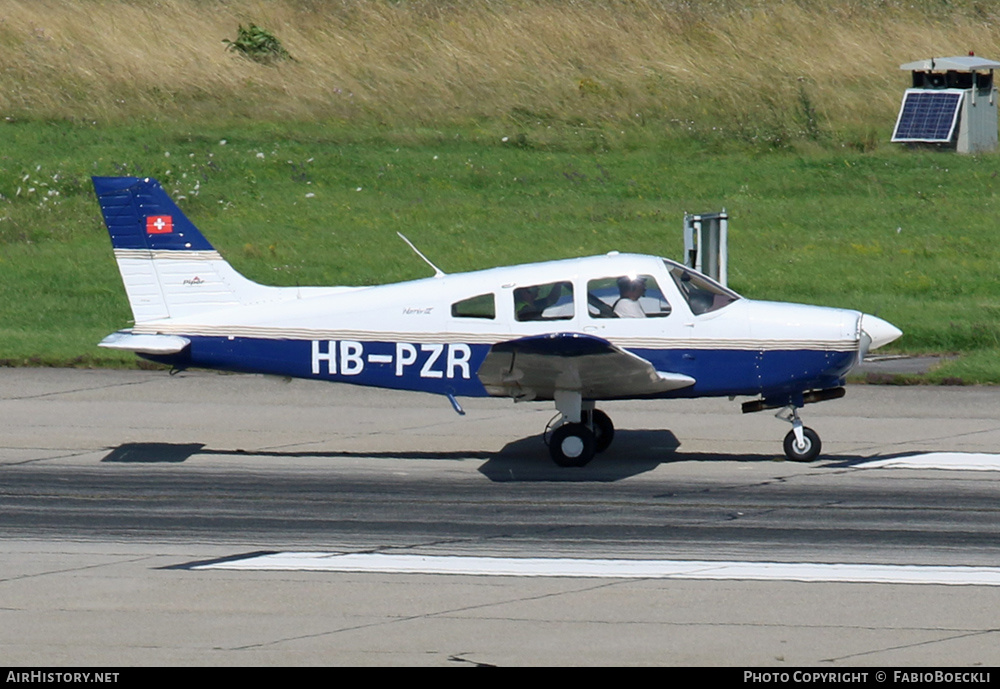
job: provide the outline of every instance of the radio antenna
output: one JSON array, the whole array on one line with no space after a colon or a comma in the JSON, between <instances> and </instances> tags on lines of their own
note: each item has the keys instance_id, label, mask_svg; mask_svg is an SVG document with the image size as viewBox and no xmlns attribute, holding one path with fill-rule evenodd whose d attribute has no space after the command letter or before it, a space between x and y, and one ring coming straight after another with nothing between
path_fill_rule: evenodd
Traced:
<instances>
[{"instance_id":1,"label":"radio antenna","mask_svg":"<svg viewBox=\"0 0 1000 689\"><path fill-rule=\"evenodd\" d=\"M413 243L409 240L401 233L397 231L397 235L424 261L435 271L434 277L439 278L447 275L435 265L421 252L415 247Z\"/></svg>"}]
</instances>

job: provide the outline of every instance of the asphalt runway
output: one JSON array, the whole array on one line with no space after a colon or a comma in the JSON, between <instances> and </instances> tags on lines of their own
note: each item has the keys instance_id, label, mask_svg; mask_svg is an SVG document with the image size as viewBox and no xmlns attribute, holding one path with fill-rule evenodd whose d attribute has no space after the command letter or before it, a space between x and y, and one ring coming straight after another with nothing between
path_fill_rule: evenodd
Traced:
<instances>
[{"instance_id":1,"label":"asphalt runway","mask_svg":"<svg viewBox=\"0 0 1000 689\"><path fill-rule=\"evenodd\" d=\"M847 398L805 407L802 418L823 438L823 457L808 466L782 460L781 441L789 426L768 413L741 415L738 400L622 402L602 404L619 428L612 448L582 469L558 469L538 436L554 413L549 404L463 399L467 416L458 416L445 398L263 377L187 372L1 369L0 386L0 644L6 664L23 666L224 665L669 665L799 667L997 666L1000 654L1000 536L1000 404L1000 388L849 386ZM971 459L940 470L912 463L926 452Z\"/></svg>"}]
</instances>

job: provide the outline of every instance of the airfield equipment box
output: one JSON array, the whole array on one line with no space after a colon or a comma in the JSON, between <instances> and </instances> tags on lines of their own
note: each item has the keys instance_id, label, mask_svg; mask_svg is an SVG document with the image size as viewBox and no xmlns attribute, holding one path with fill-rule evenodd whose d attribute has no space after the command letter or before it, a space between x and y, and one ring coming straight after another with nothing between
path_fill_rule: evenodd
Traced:
<instances>
[{"instance_id":1,"label":"airfield equipment box","mask_svg":"<svg viewBox=\"0 0 1000 689\"><path fill-rule=\"evenodd\" d=\"M714 279L725 286L727 281L728 248L727 250L728 216L724 208L720 213L698 214L684 214L684 261L686 265Z\"/></svg>"},{"instance_id":2,"label":"airfield equipment box","mask_svg":"<svg viewBox=\"0 0 1000 689\"><path fill-rule=\"evenodd\" d=\"M912 86L905 92L891 141L901 143L934 145L962 153L979 153L996 150L998 141L997 90L994 84L994 69L1000 67L1000 63L970 54L965 56L926 59L901 65L899 69L912 71Z\"/></svg>"}]
</instances>

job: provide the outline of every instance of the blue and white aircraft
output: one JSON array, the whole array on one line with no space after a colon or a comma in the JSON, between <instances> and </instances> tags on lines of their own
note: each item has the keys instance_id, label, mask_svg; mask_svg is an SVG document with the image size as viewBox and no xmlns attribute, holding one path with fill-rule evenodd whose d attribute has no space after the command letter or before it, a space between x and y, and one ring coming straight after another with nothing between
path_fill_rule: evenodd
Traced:
<instances>
[{"instance_id":1,"label":"blue and white aircraft","mask_svg":"<svg viewBox=\"0 0 1000 689\"><path fill-rule=\"evenodd\" d=\"M95 177L93 181L134 317L134 327L107 336L99 346L128 351L178 369L193 367L269 374L441 394L462 414L457 397L491 396L554 402L558 414L544 434L554 461L561 466L583 466L611 444L615 432L610 418L595 405L603 400L748 396L743 412L773 409L793 426L783 442L786 455L794 461L812 461L822 448L818 434L803 425L797 411L805 404L844 396L844 376L871 350L895 340L902 332L882 319L851 310L749 300L675 261L652 256L616 253L446 275L434 266L434 277L372 287L278 287L256 284L233 269L184 215L156 180L131 177Z\"/></svg>"}]
</instances>

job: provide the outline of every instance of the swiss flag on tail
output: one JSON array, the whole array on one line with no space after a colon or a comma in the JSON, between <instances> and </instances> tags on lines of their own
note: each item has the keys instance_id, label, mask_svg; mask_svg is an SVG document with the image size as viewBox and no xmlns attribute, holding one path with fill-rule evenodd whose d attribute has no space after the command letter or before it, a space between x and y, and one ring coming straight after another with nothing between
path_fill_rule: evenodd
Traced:
<instances>
[{"instance_id":1,"label":"swiss flag on tail","mask_svg":"<svg viewBox=\"0 0 1000 689\"><path fill-rule=\"evenodd\" d=\"M172 233L172 216L168 215L158 215L156 216L148 216L146 219L146 230L147 234L167 234Z\"/></svg>"}]
</instances>

